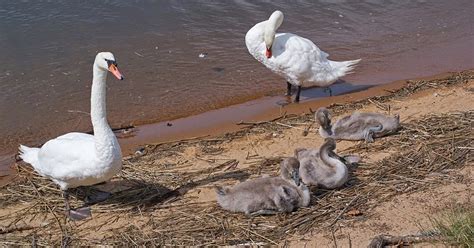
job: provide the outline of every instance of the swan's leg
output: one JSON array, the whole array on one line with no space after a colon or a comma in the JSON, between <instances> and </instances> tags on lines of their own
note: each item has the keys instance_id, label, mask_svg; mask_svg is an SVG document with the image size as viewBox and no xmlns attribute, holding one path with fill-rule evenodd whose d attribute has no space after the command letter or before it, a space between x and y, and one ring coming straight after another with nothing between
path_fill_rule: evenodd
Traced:
<instances>
[{"instance_id":1,"label":"swan's leg","mask_svg":"<svg viewBox=\"0 0 474 248\"><path fill-rule=\"evenodd\" d=\"M260 210L250 213L250 216L269 215L273 215L278 213L278 211L270 209L263 209L261 210Z\"/></svg>"},{"instance_id":2,"label":"swan's leg","mask_svg":"<svg viewBox=\"0 0 474 248\"><path fill-rule=\"evenodd\" d=\"M374 142L374 135L377 131L378 132L382 131L383 127L382 125L378 125L374 127L368 127L365 136L365 140L367 143L371 143Z\"/></svg>"},{"instance_id":3,"label":"swan's leg","mask_svg":"<svg viewBox=\"0 0 474 248\"><path fill-rule=\"evenodd\" d=\"M325 91L329 92L329 96L332 96L332 90L330 86L326 87L324 91L327 92Z\"/></svg>"},{"instance_id":4,"label":"swan's leg","mask_svg":"<svg viewBox=\"0 0 474 248\"><path fill-rule=\"evenodd\" d=\"M69 198L69 194L68 190L64 190L63 192L63 196L65 201L65 206L67 214L68 213L70 209Z\"/></svg>"},{"instance_id":5,"label":"swan's leg","mask_svg":"<svg viewBox=\"0 0 474 248\"><path fill-rule=\"evenodd\" d=\"M286 96L291 96L292 94L292 86L288 81L287 84L287 91Z\"/></svg>"},{"instance_id":6,"label":"swan's leg","mask_svg":"<svg viewBox=\"0 0 474 248\"><path fill-rule=\"evenodd\" d=\"M295 102L299 102L300 100L301 86L298 86L297 91L296 97L295 98Z\"/></svg>"},{"instance_id":7,"label":"swan's leg","mask_svg":"<svg viewBox=\"0 0 474 248\"><path fill-rule=\"evenodd\" d=\"M89 207L84 207L76 209L72 209L70 208L69 199L69 194L68 190L64 190L66 191L63 191L63 196L65 200L66 214L69 218L76 221L85 219L89 217L91 217L91 212Z\"/></svg>"}]
</instances>

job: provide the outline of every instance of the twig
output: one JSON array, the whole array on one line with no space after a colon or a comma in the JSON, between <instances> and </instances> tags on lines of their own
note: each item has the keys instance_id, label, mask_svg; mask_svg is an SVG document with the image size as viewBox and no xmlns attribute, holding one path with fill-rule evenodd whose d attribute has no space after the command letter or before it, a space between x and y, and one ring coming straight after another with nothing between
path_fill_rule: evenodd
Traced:
<instances>
[{"instance_id":1,"label":"twig","mask_svg":"<svg viewBox=\"0 0 474 248\"><path fill-rule=\"evenodd\" d=\"M38 196L48 209L51 214L53 215L57 222L63 234L67 233L64 228L59 219L53 211L49 205L43 198L34 184L28 177L27 179L32 186L35 191L36 192Z\"/></svg>"},{"instance_id":2,"label":"twig","mask_svg":"<svg viewBox=\"0 0 474 248\"><path fill-rule=\"evenodd\" d=\"M334 230L335 229L331 228L332 238L334 245L335 248L339 247L337 245L337 244L335 235Z\"/></svg>"},{"instance_id":3,"label":"twig","mask_svg":"<svg viewBox=\"0 0 474 248\"><path fill-rule=\"evenodd\" d=\"M40 224L39 226L25 225L17 227L18 226L7 228L0 228L0 234L5 234L15 232L20 232L33 229L40 228L47 226L49 224Z\"/></svg>"},{"instance_id":4,"label":"twig","mask_svg":"<svg viewBox=\"0 0 474 248\"><path fill-rule=\"evenodd\" d=\"M252 233L272 243L276 245L277 245L279 244L274 241L268 238L253 231L245 228L243 227L238 227L244 230Z\"/></svg>"},{"instance_id":5,"label":"twig","mask_svg":"<svg viewBox=\"0 0 474 248\"><path fill-rule=\"evenodd\" d=\"M78 110L67 110L67 112L72 113L80 113L88 115L90 115L90 113Z\"/></svg>"},{"instance_id":6,"label":"twig","mask_svg":"<svg viewBox=\"0 0 474 248\"><path fill-rule=\"evenodd\" d=\"M135 51L134 54L135 54L140 57L144 57L145 56Z\"/></svg>"},{"instance_id":7,"label":"twig","mask_svg":"<svg viewBox=\"0 0 474 248\"><path fill-rule=\"evenodd\" d=\"M241 120L241 121L235 124L239 125L259 125L273 122L283 118L286 116L286 112L283 113L283 114L273 119L265 121L253 122L245 122Z\"/></svg>"},{"instance_id":8,"label":"twig","mask_svg":"<svg viewBox=\"0 0 474 248\"><path fill-rule=\"evenodd\" d=\"M337 216L329 226L330 226L334 225L337 221L345 212L352 204L355 200L359 198L359 195L358 195L352 199L345 207Z\"/></svg>"},{"instance_id":9,"label":"twig","mask_svg":"<svg viewBox=\"0 0 474 248\"><path fill-rule=\"evenodd\" d=\"M290 125L278 122L275 122L275 124L282 126L283 126L296 129L300 130L305 131L305 129L298 127L297 127Z\"/></svg>"},{"instance_id":10,"label":"twig","mask_svg":"<svg viewBox=\"0 0 474 248\"><path fill-rule=\"evenodd\" d=\"M435 241L436 240L440 240L441 236L434 236L418 235L396 236L395 236L383 234L377 236L369 243L368 248L383 248L383 247L391 245L404 246L414 243L427 242Z\"/></svg>"}]
</instances>

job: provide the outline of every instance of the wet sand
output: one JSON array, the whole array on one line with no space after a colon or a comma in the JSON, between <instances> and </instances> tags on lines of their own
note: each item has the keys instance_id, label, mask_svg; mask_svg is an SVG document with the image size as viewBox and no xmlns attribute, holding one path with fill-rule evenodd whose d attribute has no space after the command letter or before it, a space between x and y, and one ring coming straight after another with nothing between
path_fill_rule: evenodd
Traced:
<instances>
[{"instance_id":1,"label":"wet sand","mask_svg":"<svg viewBox=\"0 0 474 248\"><path fill-rule=\"evenodd\" d=\"M171 121L162 122L154 124L140 125L133 129L131 133L124 138L119 139L123 150L125 154L130 154L134 152L143 145L148 144L168 142L197 137L210 137L239 130L242 126L239 125L240 122L258 122L271 120L285 114L298 114L307 113L310 109L315 110L320 107L327 106L334 104L343 104L367 98L373 96L384 96L397 89L403 88L406 84L408 80L400 80L391 83L377 86L361 86L358 91L356 88L353 93L340 94L330 97L323 89L319 88L306 89L302 95L302 100L299 104L292 103L290 98L282 96L268 97L229 107L211 111L201 114ZM430 80L443 78L453 73L443 73L437 75L413 79L414 80ZM338 90L333 90L333 93L339 93Z\"/></svg>"}]
</instances>

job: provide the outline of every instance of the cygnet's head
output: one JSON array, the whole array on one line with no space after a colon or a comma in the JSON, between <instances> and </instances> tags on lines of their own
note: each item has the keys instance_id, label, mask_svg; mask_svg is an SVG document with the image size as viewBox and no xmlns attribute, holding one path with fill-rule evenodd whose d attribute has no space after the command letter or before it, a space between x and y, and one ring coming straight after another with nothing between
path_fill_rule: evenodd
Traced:
<instances>
[{"instance_id":1,"label":"cygnet's head","mask_svg":"<svg viewBox=\"0 0 474 248\"><path fill-rule=\"evenodd\" d=\"M329 111L326 108L322 107L318 109L315 114L315 120L319 123L322 128L326 130L329 129L331 124Z\"/></svg>"},{"instance_id":2,"label":"cygnet's head","mask_svg":"<svg viewBox=\"0 0 474 248\"><path fill-rule=\"evenodd\" d=\"M118 69L118 65L115 58L113 54L109 52L101 52L96 55L95 62L94 64L100 69L102 70L111 72L117 79L121 80L125 79Z\"/></svg>"},{"instance_id":3,"label":"cygnet's head","mask_svg":"<svg viewBox=\"0 0 474 248\"><path fill-rule=\"evenodd\" d=\"M321 153L325 151L330 152L332 153L336 148L336 141L332 138L326 138L323 144L320 149L322 151L320 151Z\"/></svg>"},{"instance_id":4,"label":"cygnet's head","mask_svg":"<svg viewBox=\"0 0 474 248\"><path fill-rule=\"evenodd\" d=\"M297 187L298 185L299 187L301 180L299 174L299 169L300 165L299 161L295 158L294 157L290 157L285 159L281 162L280 169L280 173L282 178L288 181L293 181Z\"/></svg>"}]
</instances>

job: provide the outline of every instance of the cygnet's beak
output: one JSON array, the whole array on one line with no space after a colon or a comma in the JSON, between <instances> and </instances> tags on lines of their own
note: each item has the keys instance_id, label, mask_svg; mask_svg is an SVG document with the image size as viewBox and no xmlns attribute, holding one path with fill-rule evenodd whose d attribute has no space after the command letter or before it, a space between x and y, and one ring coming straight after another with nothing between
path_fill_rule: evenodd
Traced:
<instances>
[{"instance_id":1,"label":"cygnet's beak","mask_svg":"<svg viewBox=\"0 0 474 248\"><path fill-rule=\"evenodd\" d=\"M118 69L118 67L113 63L111 63L108 68L109 70L117 79L122 80L125 78L123 76Z\"/></svg>"},{"instance_id":2,"label":"cygnet's beak","mask_svg":"<svg viewBox=\"0 0 474 248\"><path fill-rule=\"evenodd\" d=\"M294 181L296 185L296 186L300 186L300 181L299 172L297 171L293 171L292 174L292 178Z\"/></svg>"},{"instance_id":3,"label":"cygnet's beak","mask_svg":"<svg viewBox=\"0 0 474 248\"><path fill-rule=\"evenodd\" d=\"M268 48L267 46L266 51L266 57L268 58L272 57L272 54L271 47Z\"/></svg>"}]
</instances>

